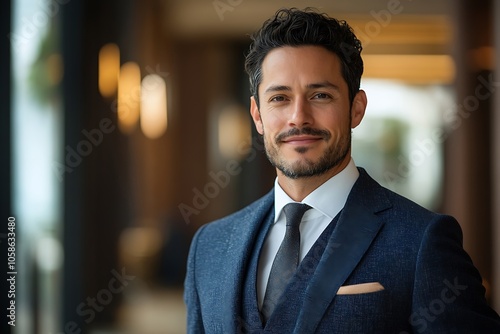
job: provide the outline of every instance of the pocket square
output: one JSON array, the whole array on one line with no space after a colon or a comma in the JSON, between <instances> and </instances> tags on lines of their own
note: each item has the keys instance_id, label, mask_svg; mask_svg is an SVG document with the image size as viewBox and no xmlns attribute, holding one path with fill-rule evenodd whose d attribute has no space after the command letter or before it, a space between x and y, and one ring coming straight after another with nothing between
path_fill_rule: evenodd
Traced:
<instances>
[{"instance_id":1,"label":"pocket square","mask_svg":"<svg viewBox=\"0 0 500 334\"><path fill-rule=\"evenodd\" d=\"M351 285L341 286L337 292L337 295L341 295L358 294L370 293L384 290L384 287L378 282L369 282L371 283L367 283L357 284Z\"/></svg>"}]
</instances>

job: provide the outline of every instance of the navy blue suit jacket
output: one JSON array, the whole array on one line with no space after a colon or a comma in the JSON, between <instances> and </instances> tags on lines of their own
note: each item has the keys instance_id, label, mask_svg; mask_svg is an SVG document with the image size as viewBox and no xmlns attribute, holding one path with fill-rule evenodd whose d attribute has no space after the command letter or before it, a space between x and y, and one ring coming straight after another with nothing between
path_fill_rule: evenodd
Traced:
<instances>
[{"instance_id":1,"label":"navy blue suit jacket","mask_svg":"<svg viewBox=\"0 0 500 334\"><path fill-rule=\"evenodd\" d=\"M433 213L381 186L360 168L360 176L355 183L319 263L308 284L296 322L280 324L281 333L485 333L500 333L500 320L497 313L487 305L480 275L462 246L462 234L459 225L452 217ZM274 207L274 192L272 191L256 202L231 215L201 227L193 239L189 256L184 296L188 313L188 333L245 333L244 321L239 314L248 262L253 255L252 248L264 218ZM340 287L372 282L378 282L384 290L369 293L337 294Z\"/></svg>"}]
</instances>

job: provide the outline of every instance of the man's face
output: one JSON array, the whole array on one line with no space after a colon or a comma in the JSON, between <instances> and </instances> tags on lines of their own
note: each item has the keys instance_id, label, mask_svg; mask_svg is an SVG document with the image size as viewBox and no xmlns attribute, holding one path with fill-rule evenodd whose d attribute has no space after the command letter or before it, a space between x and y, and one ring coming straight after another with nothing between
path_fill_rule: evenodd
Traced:
<instances>
[{"instance_id":1,"label":"man's face","mask_svg":"<svg viewBox=\"0 0 500 334\"><path fill-rule=\"evenodd\" d=\"M288 46L274 49L267 54L262 65L262 81L259 87L260 110L257 106L253 96L251 102L251 113L258 132L263 135L267 155L272 164L287 177L295 179L320 175L327 173L334 175L344 168L350 160L351 130L361 122L366 105L366 95L360 90L350 107L348 87L342 76L340 60L335 54L322 47L312 46L291 47Z\"/></svg>"}]
</instances>

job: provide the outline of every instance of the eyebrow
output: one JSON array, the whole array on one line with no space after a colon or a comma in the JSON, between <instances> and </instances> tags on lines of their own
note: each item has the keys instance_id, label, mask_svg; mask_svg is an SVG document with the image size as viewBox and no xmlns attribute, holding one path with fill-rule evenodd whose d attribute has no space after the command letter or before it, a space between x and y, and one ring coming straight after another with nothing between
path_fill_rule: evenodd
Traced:
<instances>
[{"instance_id":1,"label":"eyebrow","mask_svg":"<svg viewBox=\"0 0 500 334\"><path fill-rule=\"evenodd\" d=\"M265 93L269 93L281 91L290 91L292 90L291 87L283 85L273 85L269 87L263 92Z\"/></svg>"},{"instance_id":2,"label":"eyebrow","mask_svg":"<svg viewBox=\"0 0 500 334\"><path fill-rule=\"evenodd\" d=\"M338 86L328 81L322 81L324 82L314 83L308 84L306 87L310 89L324 88L328 88L333 89L339 91L340 89Z\"/></svg>"},{"instance_id":3,"label":"eyebrow","mask_svg":"<svg viewBox=\"0 0 500 334\"><path fill-rule=\"evenodd\" d=\"M308 84L307 83L306 88L310 89L327 88L333 89L337 91L339 91L340 90L338 86L329 82L330 81L323 81L321 82ZM290 86L282 85L272 85L265 90L264 93L269 93L281 91L290 91L292 90Z\"/></svg>"}]
</instances>

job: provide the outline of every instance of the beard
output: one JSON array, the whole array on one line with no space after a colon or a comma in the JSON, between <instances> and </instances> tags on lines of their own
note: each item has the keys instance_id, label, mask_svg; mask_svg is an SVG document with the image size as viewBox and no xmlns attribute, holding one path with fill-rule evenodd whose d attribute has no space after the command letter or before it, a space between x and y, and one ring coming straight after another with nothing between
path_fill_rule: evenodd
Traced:
<instances>
[{"instance_id":1,"label":"beard","mask_svg":"<svg viewBox=\"0 0 500 334\"><path fill-rule=\"evenodd\" d=\"M333 143L326 147L320 157L314 160L307 158L292 162L286 160L283 156L279 154L279 148L281 141L287 137L301 134L319 136L328 143L332 136L330 132L325 130L320 130L307 127L300 129L294 128L286 132L280 134L274 139L274 143L269 143L264 132L264 144L267 157L273 166L279 170L287 177L292 179L305 178L321 175L327 172L341 163L345 159L349 152L351 144L351 133L349 125L346 133L342 134L338 143ZM307 152L308 148L298 146L295 151L301 154Z\"/></svg>"}]
</instances>

